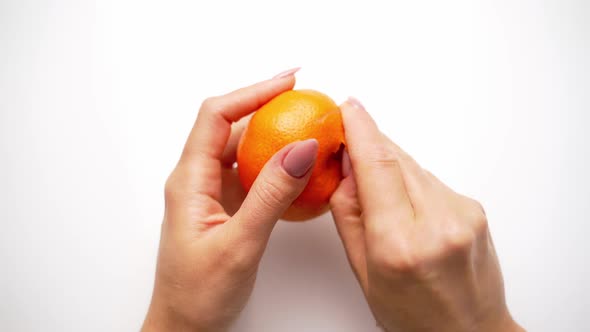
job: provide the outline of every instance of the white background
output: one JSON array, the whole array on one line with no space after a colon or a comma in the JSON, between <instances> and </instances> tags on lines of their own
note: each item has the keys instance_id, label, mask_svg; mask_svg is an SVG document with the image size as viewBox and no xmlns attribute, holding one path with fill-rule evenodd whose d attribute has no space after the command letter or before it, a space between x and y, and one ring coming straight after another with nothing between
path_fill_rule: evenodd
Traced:
<instances>
[{"instance_id":1,"label":"white background","mask_svg":"<svg viewBox=\"0 0 590 332\"><path fill-rule=\"evenodd\" d=\"M486 208L503 269L509 306L516 319L532 331L581 331L590 326L590 274L588 266L590 219L590 134L586 133L590 118L590 2L582 0L466 1L247 1L2 1L0 10L0 331L138 331L150 299L163 207L163 184L177 159L203 98L255 82L294 66L302 66L296 87L322 90L340 103L350 94L362 100L386 133L450 186L481 201ZM351 273L329 215L303 224L279 223L263 260L254 294L234 331L374 331L374 323Z\"/></svg>"}]
</instances>

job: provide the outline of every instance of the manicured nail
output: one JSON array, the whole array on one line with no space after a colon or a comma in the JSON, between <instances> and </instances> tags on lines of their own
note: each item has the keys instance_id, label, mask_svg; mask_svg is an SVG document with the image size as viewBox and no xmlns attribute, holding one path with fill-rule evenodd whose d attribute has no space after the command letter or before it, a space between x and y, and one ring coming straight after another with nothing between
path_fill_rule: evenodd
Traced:
<instances>
[{"instance_id":1,"label":"manicured nail","mask_svg":"<svg viewBox=\"0 0 590 332\"><path fill-rule=\"evenodd\" d=\"M347 177L351 174L352 170L352 168L350 158L348 152L345 150L344 149L342 156L342 173L343 177Z\"/></svg>"},{"instance_id":2,"label":"manicured nail","mask_svg":"<svg viewBox=\"0 0 590 332\"><path fill-rule=\"evenodd\" d=\"M295 145L287 154L283 160L282 165L286 172L293 177L300 178L307 174L312 167L316 159L319 146L317 140L313 139L309 139L296 143Z\"/></svg>"},{"instance_id":3,"label":"manicured nail","mask_svg":"<svg viewBox=\"0 0 590 332\"><path fill-rule=\"evenodd\" d=\"M273 77L273 79L277 79L289 77L289 76L293 76L296 72L300 70L300 67L296 67L282 72Z\"/></svg>"},{"instance_id":4,"label":"manicured nail","mask_svg":"<svg viewBox=\"0 0 590 332\"><path fill-rule=\"evenodd\" d=\"M365 109L362 103L357 99L351 96L351 97L348 98L347 102L353 106L362 110L366 110Z\"/></svg>"}]
</instances>

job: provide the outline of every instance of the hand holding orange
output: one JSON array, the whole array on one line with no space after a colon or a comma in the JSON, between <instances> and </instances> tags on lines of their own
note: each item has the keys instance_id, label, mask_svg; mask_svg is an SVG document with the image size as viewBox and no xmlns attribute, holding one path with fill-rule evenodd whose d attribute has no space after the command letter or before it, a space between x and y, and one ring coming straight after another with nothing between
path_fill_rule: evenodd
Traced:
<instances>
[{"instance_id":1,"label":"hand holding orange","mask_svg":"<svg viewBox=\"0 0 590 332\"><path fill-rule=\"evenodd\" d=\"M317 158L309 181L305 189L284 214L283 219L295 221L307 220L323 213L327 210L330 197L337 187L342 178L341 167L341 156L345 141L341 115L340 110L333 100L324 94L313 90L289 90L277 96L264 105L254 114L239 143L237 151L238 172L240 180L245 189L249 190L265 164L273 155L287 144L312 138L318 140L319 146Z\"/></svg>"}]
</instances>

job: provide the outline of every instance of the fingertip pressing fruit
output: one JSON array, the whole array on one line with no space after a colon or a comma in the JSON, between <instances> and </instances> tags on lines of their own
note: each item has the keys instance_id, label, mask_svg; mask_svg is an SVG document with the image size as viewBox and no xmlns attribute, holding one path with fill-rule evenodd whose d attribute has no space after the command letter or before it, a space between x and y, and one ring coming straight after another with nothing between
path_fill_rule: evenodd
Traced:
<instances>
[{"instance_id":1,"label":"fingertip pressing fruit","mask_svg":"<svg viewBox=\"0 0 590 332\"><path fill-rule=\"evenodd\" d=\"M341 113L339 108L334 101L325 94L312 90L290 90L279 95L264 105L254 114L242 136L239 143L237 153L238 170L240 181L244 187L248 191L265 164L274 154L289 143L314 138L318 141L319 145L318 153L309 182L304 190L283 215L283 219L293 221L303 221L317 216L327 211L330 197L337 187L342 178L341 167L341 157L345 142Z\"/></svg>"}]
</instances>

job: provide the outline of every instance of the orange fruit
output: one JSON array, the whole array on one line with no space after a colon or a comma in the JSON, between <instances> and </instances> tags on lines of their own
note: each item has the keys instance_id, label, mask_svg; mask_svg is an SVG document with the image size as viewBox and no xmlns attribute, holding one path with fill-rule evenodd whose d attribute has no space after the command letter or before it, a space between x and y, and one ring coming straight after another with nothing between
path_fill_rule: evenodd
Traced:
<instances>
[{"instance_id":1,"label":"orange fruit","mask_svg":"<svg viewBox=\"0 0 590 332\"><path fill-rule=\"evenodd\" d=\"M280 94L264 105L253 115L239 142L237 153L237 158L239 178L246 191L250 189L254 181L267 161L277 152L289 143L313 138L317 140L319 144L318 155L309 182L304 190L283 215L283 219L294 221L310 219L327 211L330 197L337 187L342 178L341 169L341 156L345 141L341 114L340 110L333 100L324 94L313 90L292 90Z\"/></svg>"}]
</instances>

